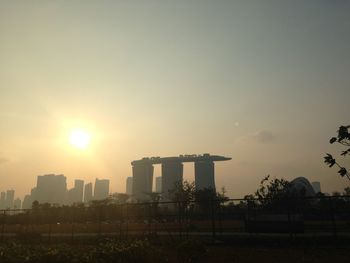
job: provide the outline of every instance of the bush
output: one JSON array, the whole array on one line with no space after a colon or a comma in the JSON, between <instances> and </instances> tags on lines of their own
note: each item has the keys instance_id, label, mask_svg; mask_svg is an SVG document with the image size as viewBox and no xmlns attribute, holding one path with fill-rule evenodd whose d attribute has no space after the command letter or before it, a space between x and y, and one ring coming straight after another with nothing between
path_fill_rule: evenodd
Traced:
<instances>
[{"instance_id":1,"label":"bush","mask_svg":"<svg viewBox=\"0 0 350 263\"><path fill-rule=\"evenodd\" d=\"M109 263L113 263L154 262L167 262L166 257L162 254L160 250L151 245L147 240L138 240L131 242L116 242L112 240L108 240L96 246L79 246L57 245L25 245L17 243L13 243L5 244L0 246L0 262L3 263L57 263Z\"/></svg>"},{"instance_id":2,"label":"bush","mask_svg":"<svg viewBox=\"0 0 350 263\"><path fill-rule=\"evenodd\" d=\"M177 249L178 257L180 262L186 262L190 263L199 262L199 261L203 256L206 252L206 249L203 243L197 240L186 240L179 245Z\"/></svg>"}]
</instances>

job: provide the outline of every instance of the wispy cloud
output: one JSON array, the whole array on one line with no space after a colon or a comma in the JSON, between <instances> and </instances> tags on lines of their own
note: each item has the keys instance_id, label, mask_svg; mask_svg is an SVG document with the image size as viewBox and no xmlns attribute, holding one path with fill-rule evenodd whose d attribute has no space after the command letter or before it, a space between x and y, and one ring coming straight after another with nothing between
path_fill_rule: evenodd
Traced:
<instances>
[{"instance_id":1,"label":"wispy cloud","mask_svg":"<svg viewBox=\"0 0 350 263\"><path fill-rule=\"evenodd\" d=\"M261 130L254 133L248 134L247 135L240 138L239 137L239 141L244 142L264 143L268 143L276 140L277 136L278 135L273 132L268 130Z\"/></svg>"}]
</instances>

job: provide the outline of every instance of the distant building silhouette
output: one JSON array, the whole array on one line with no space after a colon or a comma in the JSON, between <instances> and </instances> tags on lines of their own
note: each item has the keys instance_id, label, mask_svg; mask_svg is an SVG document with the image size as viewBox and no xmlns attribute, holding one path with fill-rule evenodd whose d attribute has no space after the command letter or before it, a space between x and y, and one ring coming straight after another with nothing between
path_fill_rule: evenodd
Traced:
<instances>
[{"instance_id":1,"label":"distant building silhouette","mask_svg":"<svg viewBox=\"0 0 350 263\"><path fill-rule=\"evenodd\" d=\"M316 181L314 182L311 183L311 184L315 192L316 193L320 193L321 191L321 187L320 182Z\"/></svg>"},{"instance_id":2,"label":"distant building silhouette","mask_svg":"<svg viewBox=\"0 0 350 263\"><path fill-rule=\"evenodd\" d=\"M215 191L215 187L214 170L214 162L210 160L206 160L202 161L199 161L195 162L195 185L197 190L207 189L211 189Z\"/></svg>"},{"instance_id":3,"label":"distant building silhouette","mask_svg":"<svg viewBox=\"0 0 350 263\"><path fill-rule=\"evenodd\" d=\"M89 184L85 184L84 193L84 201L85 203L89 203L92 199L93 201L93 192L92 183L87 183Z\"/></svg>"},{"instance_id":4,"label":"distant building silhouette","mask_svg":"<svg viewBox=\"0 0 350 263\"><path fill-rule=\"evenodd\" d=\"M1 192L0 201L0 209L5 209L6 207L6 192Z\"/></svg>"},{"instance_id":5,"label":"distant building silhouette","mask_svg":"<svg viewBox=\"0 0 350 263\"><path fill-rule=\"evenodd\" d=\"M33 200L32 199L31 195L25 195L24 200L23 198L22 209L31 209L32 207Z\"/></svg>"},{"instance_id":6,"label":"distant building silhouette","mask_svg":"<svg viewBox=\"0 0 350 263\"><path fill-rule=\"evenodd\" d=\"M84 181L82 180L75 180L74 188L76 189L76 202L80 202L79 203L83 201L84 184Z\"/></svg>"},{"instance_id":7,"label":"distant building silhouette","mask_svg":"<svg viewBox=\"0 0 350 263\"><path fill-rule=\"evenodd\" d=\"M181 162L177 161L166 161L161 164L162 169L161 190L163 199L168 199L169 195L169 191L170 191L175 188L175 185L180 182L180 184L183 180L183 165Z\"/></svg>"},{"instance_id":8,"label":"distant building silhouette","mask_svg":"<svg viewBox=\"0 0 350 263\"><path fill-rule=\"evenodd\" d=\"M109 180L105 179L101 179L96 178L94 188L94 195L93 199L96 200L101 200L107 198L109 195Z\"/></svg>"},{"instance_id":9,"label":"distant building silhouette","mask_svg":"<svg viewBox=\"0 0 350 263\"><path fill-rule=\"evenodd\" d=\"M75 203L81 203L83 200L84 182L83 180L75 180L74 187L75 188L70 189L67 194L68 198L68 204L71 205Z\"/></svg>"},{"instance_id":10,"label":"distant building silhouette","mask_svg":"<svg viewBox=\"0 0 350 263\"><path fill-rule=\"evenodd\" d=\"M131 195L132 195L133 179L132 177L127 177L126 182L126 194Z\"/></svg>"},{"instance_id":11,"label":"distant building silhouette","mask_svg":"<svg viewBox=\"0 0 350 263\"><path fill-rule=\"evenodd\" d=\"M30 209L32 208L32 204L36 199L36 187L35 187L31 189L31 193L25 196L22 203L22 208L25 209Z\"/></svg>"},{"instance_id":12,"label":"distant building silhouette","mask_svg":"<svg viewBox=\"0 0 350 263\"><path fill-rule=\"evenodd\" d=\"M135 199L138 200L148 200L149 196L152 192L153 174L154 168L152 164L148 163L140 163L142 164L133 165L132 170L133 168L133 188L132 192Z\"/></svg>"},{"instance_id":13,"label":"distant building silhouette","mask_svg":"<svg viewBox=\"0 0 350 263\"><path fill-rule=\"evenodd\" d=\"M160 176L158 177L156 177L155 184L155 192L157 193L161 193L162 191L162 177Z\"/></svg>"},{"instance_id":14,"label":"distant building silhouette","mask_svg":"<svg viewBox=\"0 0 350 263\"><path fill-rule=\"evenodd\" d=\"M22 203L21 199L17 198L14 200L13 207L15 209L21 209L22 207Z\"/></svg>"},{"instance_id":15,"label":"distant building silhouette","mask_svg":"<svg viewBox=\"0 0 350 263\"><path fill-rule=\"evenodd\" d=\"M163 199L167 196L170 190L174 189L176 182L182 182L183 178L183 162L194 162L195 166L195 184L197 189L202 189L209 188L215 190L214 166L214 162L231 160L231 158L217 155L211 155L207 153L202 155L198 155L194 154L190 155L180 155L176 157L146 157L139 160L131 161L133 174L133 198L141 201L148 200L152 191L154 164L162 164L162 179L161 188Z\"/></svg>"},{"instance_id":16,"label":"distant building silhouette","mask_svg":"<svg viewBox=\"0 0 350 263\"><path fill-rule=\"evenodd\" d=\"M15 191L13 190L7 190L6 192L6 196L5 207L6 209L11 208L9 209L13 208L14 201Z\"/></svg>"},{"instance_id":17,"label":"distant building silhouette","mask_svg":"<svg viewBox=\"0 0 350 263\"><path fill-rule=\"evenodd\" d=\"M30 196L31 194L32 197L36 197L37 190L36 192L37 188L35 187L34 186L31 190Z\"/></svg>"},{"instance_id":18,"label":"distant building silhouette","mask_svg":"<svg viewBox=\"0 0 350 263\"><path fill-rule=\"evenodd\" d=\"M311 184L307 178L303 177L298 177L291 181L291 185L293 189L297 190L299 192L304 192L305 196L315 196L315 192Z\"/></svg>"},{"instance_id":19,"label":"distant building silhouette","mask_svg":"<svg viewBox=\"0 0 350 263\"><path fill-rule=\"evenodd\" d=\"M75 190L73 187L71 190L70 188L67 192L66 204L71 205L74 203L74 194L75 196L74 191Z\"/></svg>"},{"instance_id":20,"label":"distant building silhouette","mask_svg":"<svg viewBox=\"0 0 350 263\"><path fill-rule=\"evenodd\" d=\"M37 184L36 189L34 192L33 201L37 200L40 203L45 203L58 204L62 205L66 203L66 196L67 190L66 177L63 175L48 174L48 175L37 176Z\"/></svg>"}]
</instances>

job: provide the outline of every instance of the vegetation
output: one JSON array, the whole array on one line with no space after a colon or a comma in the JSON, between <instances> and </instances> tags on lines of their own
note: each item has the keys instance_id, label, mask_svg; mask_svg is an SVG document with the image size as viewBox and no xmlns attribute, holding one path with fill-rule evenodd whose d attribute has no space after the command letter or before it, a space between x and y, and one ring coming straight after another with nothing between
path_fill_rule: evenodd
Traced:
<instances>
[{"instance_id":1,"label":"vegetation","mask_svg":"<svg viewBox=\"0 0 350 263\"><path fill-rule=\"evenodd\" d=\"M169 192L170 198L173 202L185 202L188 206L191 202L202 203L199 205L204 205L208 206L211 201L217 201L220 203L227 201L229 199L226 195L225 187L221 189L221 193L214 190L216 189L208 188L200 189L196 189L194 182L183 181L185 182L180 182L175 185L174 189Z\"/></svg>"},{"instance_id":2,"label":"vegetation","mask_svg":"<svg viewBox=\"0 0 350 263\"><path fill-rule=\"evenodd\" d=\"M253 243L253 246L245 241L242 245L232 244L224 244L212 246L203 244L197 240L189 240L174 246L166 245L154 245L146 240L137 240L125 242L117 242L113 240L106 240L94 245L40 244L4 243L0 245L0 262L3 263L75 263L107 263L111 262L116 263L135 263L143 262L148 263L163 262L176 263L215 262L219 263L230 262L238 262L245 263L258 261L262 263L267 262L316 262L320 263L333 262L348 262L350 254L349 246L346 242L340 246L307 244L292 246L286 246L277 242L266 242L266 239L262 239L259 243Z\"/></svg>"},{"instance_id":3,"label":"vegetation","mask_svg":"<svg viewBox=\"0 0 350 263\"><path fill-rule=\"evenodd\" d=\"M282 178L275 178L271 179L269 174L262 179L258 188L254 194L245 196L245 198L248 202L252 203L256 206L260 206L263 208L279 210L282 212L287 209L289 210L294 209L298 207L301 208L304 204L304 199L305 195L304 191L298 191L292 187L292 184L288 181Z\"/></svg>"},{"instance_id":4,"label":"vegetation","mask_svg":"<svg viewBox=\"0 0 350 263\"><path fill-rule=\"evenodd\" d=\"M344 193L340 193L333 197L329 197L320 194L315 198L305 198L303 191L297 192L287 180L265 176L254 194L246 196L244 200L230 200L226 197L224 188L221 193L217 193L210 189L195 190L193 183L184 182L172 195L173 201L163 203L159 201L159 195L154 195L154 202L144 203L127 203L121 202L118 196L103 200L92 202L88 208L81 204L60 207L34 202L32 210L20 211L6 211L0 214L0 223L2 227L1 237L7 238L11 234L15 234L17 240L56 240L62 232L67 240L75 240L86 234L94 238L99 238L108 234L112 236L122 238L135 235L144 236L151 238L156 237L160 231L166 231L170 238L173 239L173 231L188 238L191 232L199 232L236 231L247 231L244 227L245 220L252 215L302 215L307 220L317 220L322 223L327 222L333 225L334 220L349 220L350 197L344 196L349 194L349 188L344 189ZM337 224L338 231L342 228Z\"/></svg>"},{"instance_id":5,"label":"vegetation","mask_svg":"<svg viewBox=\"0 0 350 263\"><path fill-rule=\"evenodd\" d=\"M181 202L185 204L185 205L189 205L193 200L194 202L195 195L195 191L196 191L194 182L182 181L184 182L178 182L176 183L174 188L171 190L169 192L170 199L175 202Z\"/></svg>"},{"instance_id":6,"label":"vegetation","mask_svg":"<svg viewBox=\"0 0 350 263\"><path fill-rule=\"evenodd\" d=\"M25 262L30 263L63 263L134 263L135 262L154 263L170 262L168 254L172 254L176 262L191 263L198 262L202 259L206 252L205 245L200 241L191 239L181 242L171 249L172 251L169 253L170 246L157 246L153 245L147 240L120 241L116 241L112 239L107 239L100 242L96 245L79 245L57 244L50 245L48 244L26 244L13 242L0 245L0 263L21 263Z\"/></svg>"},{"instance_id":7,"label":"vegetation","mask_svg":"<svg viewBox=\"0 0 350 263\"><path fill-rule=\"evenodd\" d=\"M128 242L118 242L111 240L107 240L95 246L84 247L82 246L69 246L65 244L55 245L25 245L18 243L5 244L0 246L0 262L5 263L20 263L24 262L31 263L42 263L46 262L55 263L79 263L106 263L143 262L147 263L162 262L168 262L161 251L161 250L152 245L146 240L139 240Z\"/></svg>"},{"instance_id":8,"label":"vegetation","mask_svg":"<svg viewBox=\"0 0 350 263\"><path fill-rule=\"evenodd\" d=\"M194 182L185 181L176 184L173 190L169 191L169 196L171 201L175 202L178 208L179 219L181 219L185 214L189 212L193 213L195 212L203 216L209 217L218 210L223 203L229 200L229 199L226 195L225 189L223 187L221 193L217 192L211 188L200 189L196 189Z\"/></svg>"},{"instance_id":9,"label":"vegetation","mask_svg":"<svg viewBox=\"0 0 350 263\"><path fill-rule=\"evenodd\" d=\"M203 255L205 255L206 251L205 245L201 242L197 240L190 239L184 241L179 244L177 248L177 252L178 258L180 262L188 263L192 263L199 262L202 257L203 259Z\"/></svg>"},{"instance_id":10,"label":"vegetation","mask_svg":"<svg viewBox=\"0 0 350 263\"><path fill-rule=\"evenodd\" d=\"M350 135L349 131L350 125L346 126L340 126L338 132L337 137L333 137L330 139L330 143L332 144L336 142L342 145L347 147L347 149L343 150L341 154L341 156L345 156L350 155L350 144ZM339 168L338 172L340 176L345 177L349 180L350 180L350 176L349 171L336 160L331 154L327 153L325 157L324 158L324 162L330 167L336 166Z\"/></svg>"}]
</instances>

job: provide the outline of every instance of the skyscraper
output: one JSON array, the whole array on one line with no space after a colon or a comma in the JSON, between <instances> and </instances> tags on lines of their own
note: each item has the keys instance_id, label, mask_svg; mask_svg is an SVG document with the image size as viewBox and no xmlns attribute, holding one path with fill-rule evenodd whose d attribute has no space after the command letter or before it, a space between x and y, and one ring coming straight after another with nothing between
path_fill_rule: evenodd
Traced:
<instances>
[{"instance_id":1,"label":"skyscraper","mask_svg":"<svg viewBox=\"0 0 350 263\"><path fill-rule=\"evenodd\" d=\"M82 180L76 180L75 179L74 188L76 190L75 194L76 194L75 198L76 196L75 202L81 203L83 200L84 185L84 181Z\"/></svg>"},{"instance_id":2,"label":"skyscraper","mask_svg":"<svg viewBox=\"0 0 350 263\"><path fill-rule=\"evenodd\" d=\"M36 192L37 188L35 187L34 186L31 190L30 199L31 197L31 203L30 208L32 205L32 201L33 203L36 199L37 201L37 190Z\"/></svg>"},{"instance_id":3,"label":"skyscraper","mask_svg":"<svg viewBox=\"0 0 350 263\"><path fill-rule=\"evenodd\" d=\"M179 161L166 161L162 163L162 169L161 186L161 190L163 199L165 199L169 198L170 191L171 191L175 188L177 183L182 183L183 177L183 164Z\"/></svg>"},{"instance_id":4,"label":"skyscraper","mask_svg":"<svg viewBox=\"0 0 350 263\"><path fill-rule=\"evenodd\" d=\"M21 199L17 198L14 200L13 207L15 209L21 209L22 207L21 208L22 203Z\"/></svg>"},{"instance_id":5,"label":"skyscraper","mask_svg":"<svg viewBox=\"0 0 350 263\"><path fill-rule=\"evenodd\" d=\"M101 179L96 178L94 189L94 200L101 200L107 198L109 194L109 180L105 179Z\"/></svg>"},{"instance_id":6,"label":"skyscraper","mask_svg":"<svg viewBox=\"0 0 350 263\"><path fill-rule=\"evenodd\" d=\"M31 195L26 195L23 200L22 207L22 209L31 209L32 207L32 201L33 203Z\"/></svg>"},{"instance_id":7,"label":"skyscraper","mask_svg":"<svg viewBox=\"0 0 350 263\"><path fill-rule=\"evenodd\" d=\"M157 193L161 193L162 191L162 177L160 176L158 177L156 177L155 184L155 192Z\"/></svg>"},{"instance_id":8,"label":"skyscraper","mask_svg":"<svg viewBox=\"0 0 350 263\"><path fill-rule=\"evenodd\" d=\"M5 207L6 209L8 208L12 209L13 207L14 199L15 191L13 190L7 190L6 193Z\"/></svg>"},{"instance_id":9,"label":"skyscraper","mask_svg":"<svg viewBox=\"0 0 350 263\"><path fill-rule=\"evenodd\" d=\"M127 177L126 184L126 194L131 195L132 195L132 191L133 179L132 177Z\"/></svg>"},{"instance_id":10,"label":"skyscraper","mask_svg":"<svg viewBox=\"0 0 350 263\"><path fill-rule=\"evenodd\" d=\"M67 202L70 206L71 205L75 203L81 203L83 200L84 182L83 180L75 180L74 188L68 190L67 197Z\"/></svg>"},{"instance_id":11,"label":"skyscraper","mask_svg":"<svg viewBox=\"0 0 350 263\"><path fill-rule=\"evenodd\" d=\"M85 184L84 193L84 201L85 203L89 203L92 199L93 201L93 192L92 183L87 183L89 184Z\"/></svg>"},{"instance_id":12,"label":"skyscraper","mask_svg":"<svg viewBox=\"0 0 350 263\"><path fill-rule=\"evenodd\" d=\"M210 160L206 160L204 161L196 161L195 164L195 185L197 190L207 189L211 189L215 191L214 169L214 162Z\"/></svg>"},{"instance_id":13,"label":"skyscraper","mask_svg":"<svg viewBox=\"0 0 350 263\"><path fill-rule=\"evenodd\" d=\"M158 164L162 164L162 175L161 190L163 199L168 199L169 190L175 189L177 183L181 183L183 178L183 162L195 162L195 184L197 189L210 189L215 192L215 183L214 162L231 160L231 158L217 155L211 155L207 152L202 155L198 155L194 154L190 155L189 154L170 157L146 157L131 162L133 174L133 199L136 201L142 201L149 200L152 192L153 180L153 175L154 169L153 165ZM159 190L159 186L157 190Z\"/></svg>"},{"instance_id":14,"label":"skyscraper","mask_svg":"<svg viewBox=\"0 0 350 263\"><path fill-rule=\"evenodd\" d=\"M39 176L37 178L37 184L35 194L35 200L36 200L40 203L44 203L59 204L61 205L66 203L66 194L67 190L66 177L63 175L47 174L49 175L45 175Z\"/></svg>"},{"instance_id":15,"label":"skyscraper","mask_svg":"<svg viewBox=\"0 0 350 263\"><path fill-rule=\"evenodd\" d=\"M141 201L150 199L149 198L149 194L152 193L153 175L154 168L152 164L146 162L144 163L139 163L135 164L132 166L133 174L133 189L132 193L135 199Z\"/></svg>"},{"instance_id":16,"label":"skyscraper","mask_svg":"<svg viewBox=\"0 0 350 263\"><path fill-rule=\"evenodd\" d=\"M0 203L0 209L5 209L6 207L5 208L6 204L6 194L5 192L1 192Z\"/></svg>"}]
</instances>

